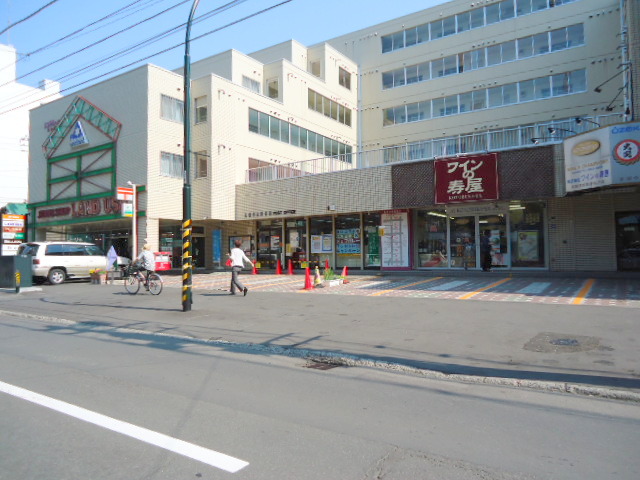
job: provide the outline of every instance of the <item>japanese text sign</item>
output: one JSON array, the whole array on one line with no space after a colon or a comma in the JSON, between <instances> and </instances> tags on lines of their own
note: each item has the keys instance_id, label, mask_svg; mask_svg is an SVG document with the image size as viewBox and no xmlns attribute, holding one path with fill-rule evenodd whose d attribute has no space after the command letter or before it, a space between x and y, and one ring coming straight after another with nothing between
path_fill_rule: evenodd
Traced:
<instances>
[{"instance_id":1,"label":"japanese text sign","mask_svg":"<svg viewBox=\"0 0 640 480\"><path fill-rule=\"evenodd\" d=\"M435 204L441 204L497 200L498 196L497 153L438 160L434 160L435 180Z\"/></svg>"}]
</instances>

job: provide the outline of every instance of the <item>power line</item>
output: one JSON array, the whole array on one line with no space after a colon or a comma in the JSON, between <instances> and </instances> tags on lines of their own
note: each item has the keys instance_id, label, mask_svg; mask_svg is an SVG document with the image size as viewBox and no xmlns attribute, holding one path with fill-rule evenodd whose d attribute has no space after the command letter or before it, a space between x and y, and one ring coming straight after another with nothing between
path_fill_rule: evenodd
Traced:
<instances>
[{"instance_id":1,"label":"power line","mask_svg":"<svg viewBox=\"0 0 640 480\"><path fill-rule=\"evenodd\" d=\"M2 34L21 23L22 23L41 12L42 11L55 3L60 0L52 0L47 4L41 7L37 10L26 17L10 25L1 31L0 30L0 35Z\"/></svg>"},{"instance_id":2,"label":"power line","mask_svg":"<svg viewBox=\"0 0 640 480\"><path fill-rule=\"evenodd\" d=\"M96 68L101 64L107 63L149 44L175 33L187 23L185 22L137 44L120 51L110 56L90 65L71 72L58 79L73 78ZM0 112L1 115L25 106L31 102L27 102L27 98L38 96L34 101L38 101L58 94L57 92L49 95L39 96L40 90L25 93L21 98L14 98L9 103L5 103L1 108L6 108L19 102L22 102L19 106ZM171 50L185 44L184 42L151 55L137 60L124 66L88 80L60 90L62 92L80 86L93 80L98 79L110 74ZM234 0L226 4L210 11L197 18L193 23L198 23L247 1L248 0ZM269 10L293 0L288 0L244 18L226 25L218 29L206 33L205 36ZM201 38L197 36L194 40Z\"/></svg>"},{"instance_id":3,"label":"power line","mask_svg":"<svg viewBox=\"0 0 640 480\"><path fill-rule=\"evenodd\" d=\"M186 42L181 43L139 59L135 61L100 75L91 78L66 88L60 90L60 93L81 86L112 74L154 57L183 46ZM192 39L191 42L194 42L208 36L262 14L293 1L294 0L286 0L246 16L200 35ZM0 115L2 115L21 108L28 104L25 104L0 112ZM58 95L58 92L38 98L40 100ZM212 11L205 15L211 14L234 3L234 1L227 5Z\"/></svg>"},{"instance_id":4,"label":"power line","mask_svg":"<svg viewBox=\"0 0 640 480\"><path fill-rule=\"evenodd\" d=\"M86 46L69 54L59 58L47 64L20 76L17 77L13 80L1 85L0 87L7 85L53 65L85 51L138 26L151 20L178 7L183 4L188 2L190 0L183 0L175 5L142 20L136 23L118 31L93 43Z\"/></svg>"}]
</instances>

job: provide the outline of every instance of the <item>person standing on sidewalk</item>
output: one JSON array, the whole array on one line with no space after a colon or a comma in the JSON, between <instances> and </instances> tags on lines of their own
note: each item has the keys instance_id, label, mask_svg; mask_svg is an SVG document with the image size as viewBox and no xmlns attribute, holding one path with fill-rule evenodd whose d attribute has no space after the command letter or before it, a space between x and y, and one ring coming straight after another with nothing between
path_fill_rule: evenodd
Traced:
<instances>
[{"instance_id":1,"label":"person standing on sidewalk","mask_svg":"<svg viewBox=\"0 0 640 480\"><path fill-rule=\"evenodd\" d=\"M245 261L252 265L252 261L247 257L242 249L241 250L242 241L238 239L234 243L235 247L231 251L229 255L231 262L232 274L230 290L230 295L235 295L235 291L236 287L243 292L243 296L247 296L248 290L239 280L239 274L244 267L244 263Z\"/></svg>"},{"instance_id":2,"label":"person standing on sidewalk","mask_svg":"<svg viewBox=\"0 0 640 480\"><path fill-rule=\"evenodd\" d=\"M491 253L490 230L485 230L481 239L480 247L481 263L482 270L486 272L490 272L491 268L492 260Z\"/></svg>"}]
</instances>

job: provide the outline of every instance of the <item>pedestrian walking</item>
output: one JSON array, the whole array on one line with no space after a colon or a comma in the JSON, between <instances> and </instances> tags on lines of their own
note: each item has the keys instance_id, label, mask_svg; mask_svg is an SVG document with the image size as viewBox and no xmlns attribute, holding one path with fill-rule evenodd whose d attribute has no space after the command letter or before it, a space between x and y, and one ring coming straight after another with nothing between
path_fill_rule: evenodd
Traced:
<instances>
[{"instance_id":1,"label":"pedestrian walking","mask_svg":"<svg viewBox=\"0 0 640 480\"><path fill-rule=\"evenodd\" d=\"M481 262L481 266L483 271L491 271L491 264L492 262L491 253L490 230L485 230L481 238L480 246Z\"/></svg>"},{"instance_id":2,"label":"pedestrian walking","mask_svg":"<svg viewBox=\"0 0 640 480\"><path fill-rule=\"evenodd\" d=\"M249 259L241 248L242 241L238 239L234 243L235 247L231 251L229 255L231 262L232 274L230 290L230 295L235 295L236 287L239 291L243 292L243 296L247 296L248 290L239 280L239 275L244 267L244 263L245 261L252 265L252 261Z\"/></svg>"}]
</instances>

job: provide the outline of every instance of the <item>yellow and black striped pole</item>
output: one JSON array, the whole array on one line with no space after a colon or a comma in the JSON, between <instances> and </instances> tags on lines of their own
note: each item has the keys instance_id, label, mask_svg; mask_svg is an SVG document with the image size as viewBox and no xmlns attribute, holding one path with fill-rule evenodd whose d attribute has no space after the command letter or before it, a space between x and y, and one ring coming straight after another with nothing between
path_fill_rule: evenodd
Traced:
<instances>
[{"instance_id":1,"label":"yellow and black striped pole","mask_svg":"<svg viewBox=\"0 0 640 480\"><path fill-rule=\"evenodd\" d=\"M182 306L183 312L190 311L192 303L192 243L191 238L192 230L191 207L191 177L190 173L191 137L190 125L191 121L191 74L190 51L190 41L191 25L200 0L194 0L192 6L186 27L184 65L184 116L183 120L184 136L184 154L183 158L184 166L183 203L183 222L182 227L183 233L182 286Z\"/></svg>"},{"instance_id":2,"label":"yellow and black striped pole","mask_svg":"<svg viewBox=\"0 0 640 480\"><path fill-rule=\"evenodd\" d=\"M189 219L183 222L182 229L183 250L182 259L182 303L183 311L190 311L192 302L192 293L191 289L192 285L192 259L191 252L192 240L191 242L192 231L191 220Z\"/></svg>"}]
</instances>

